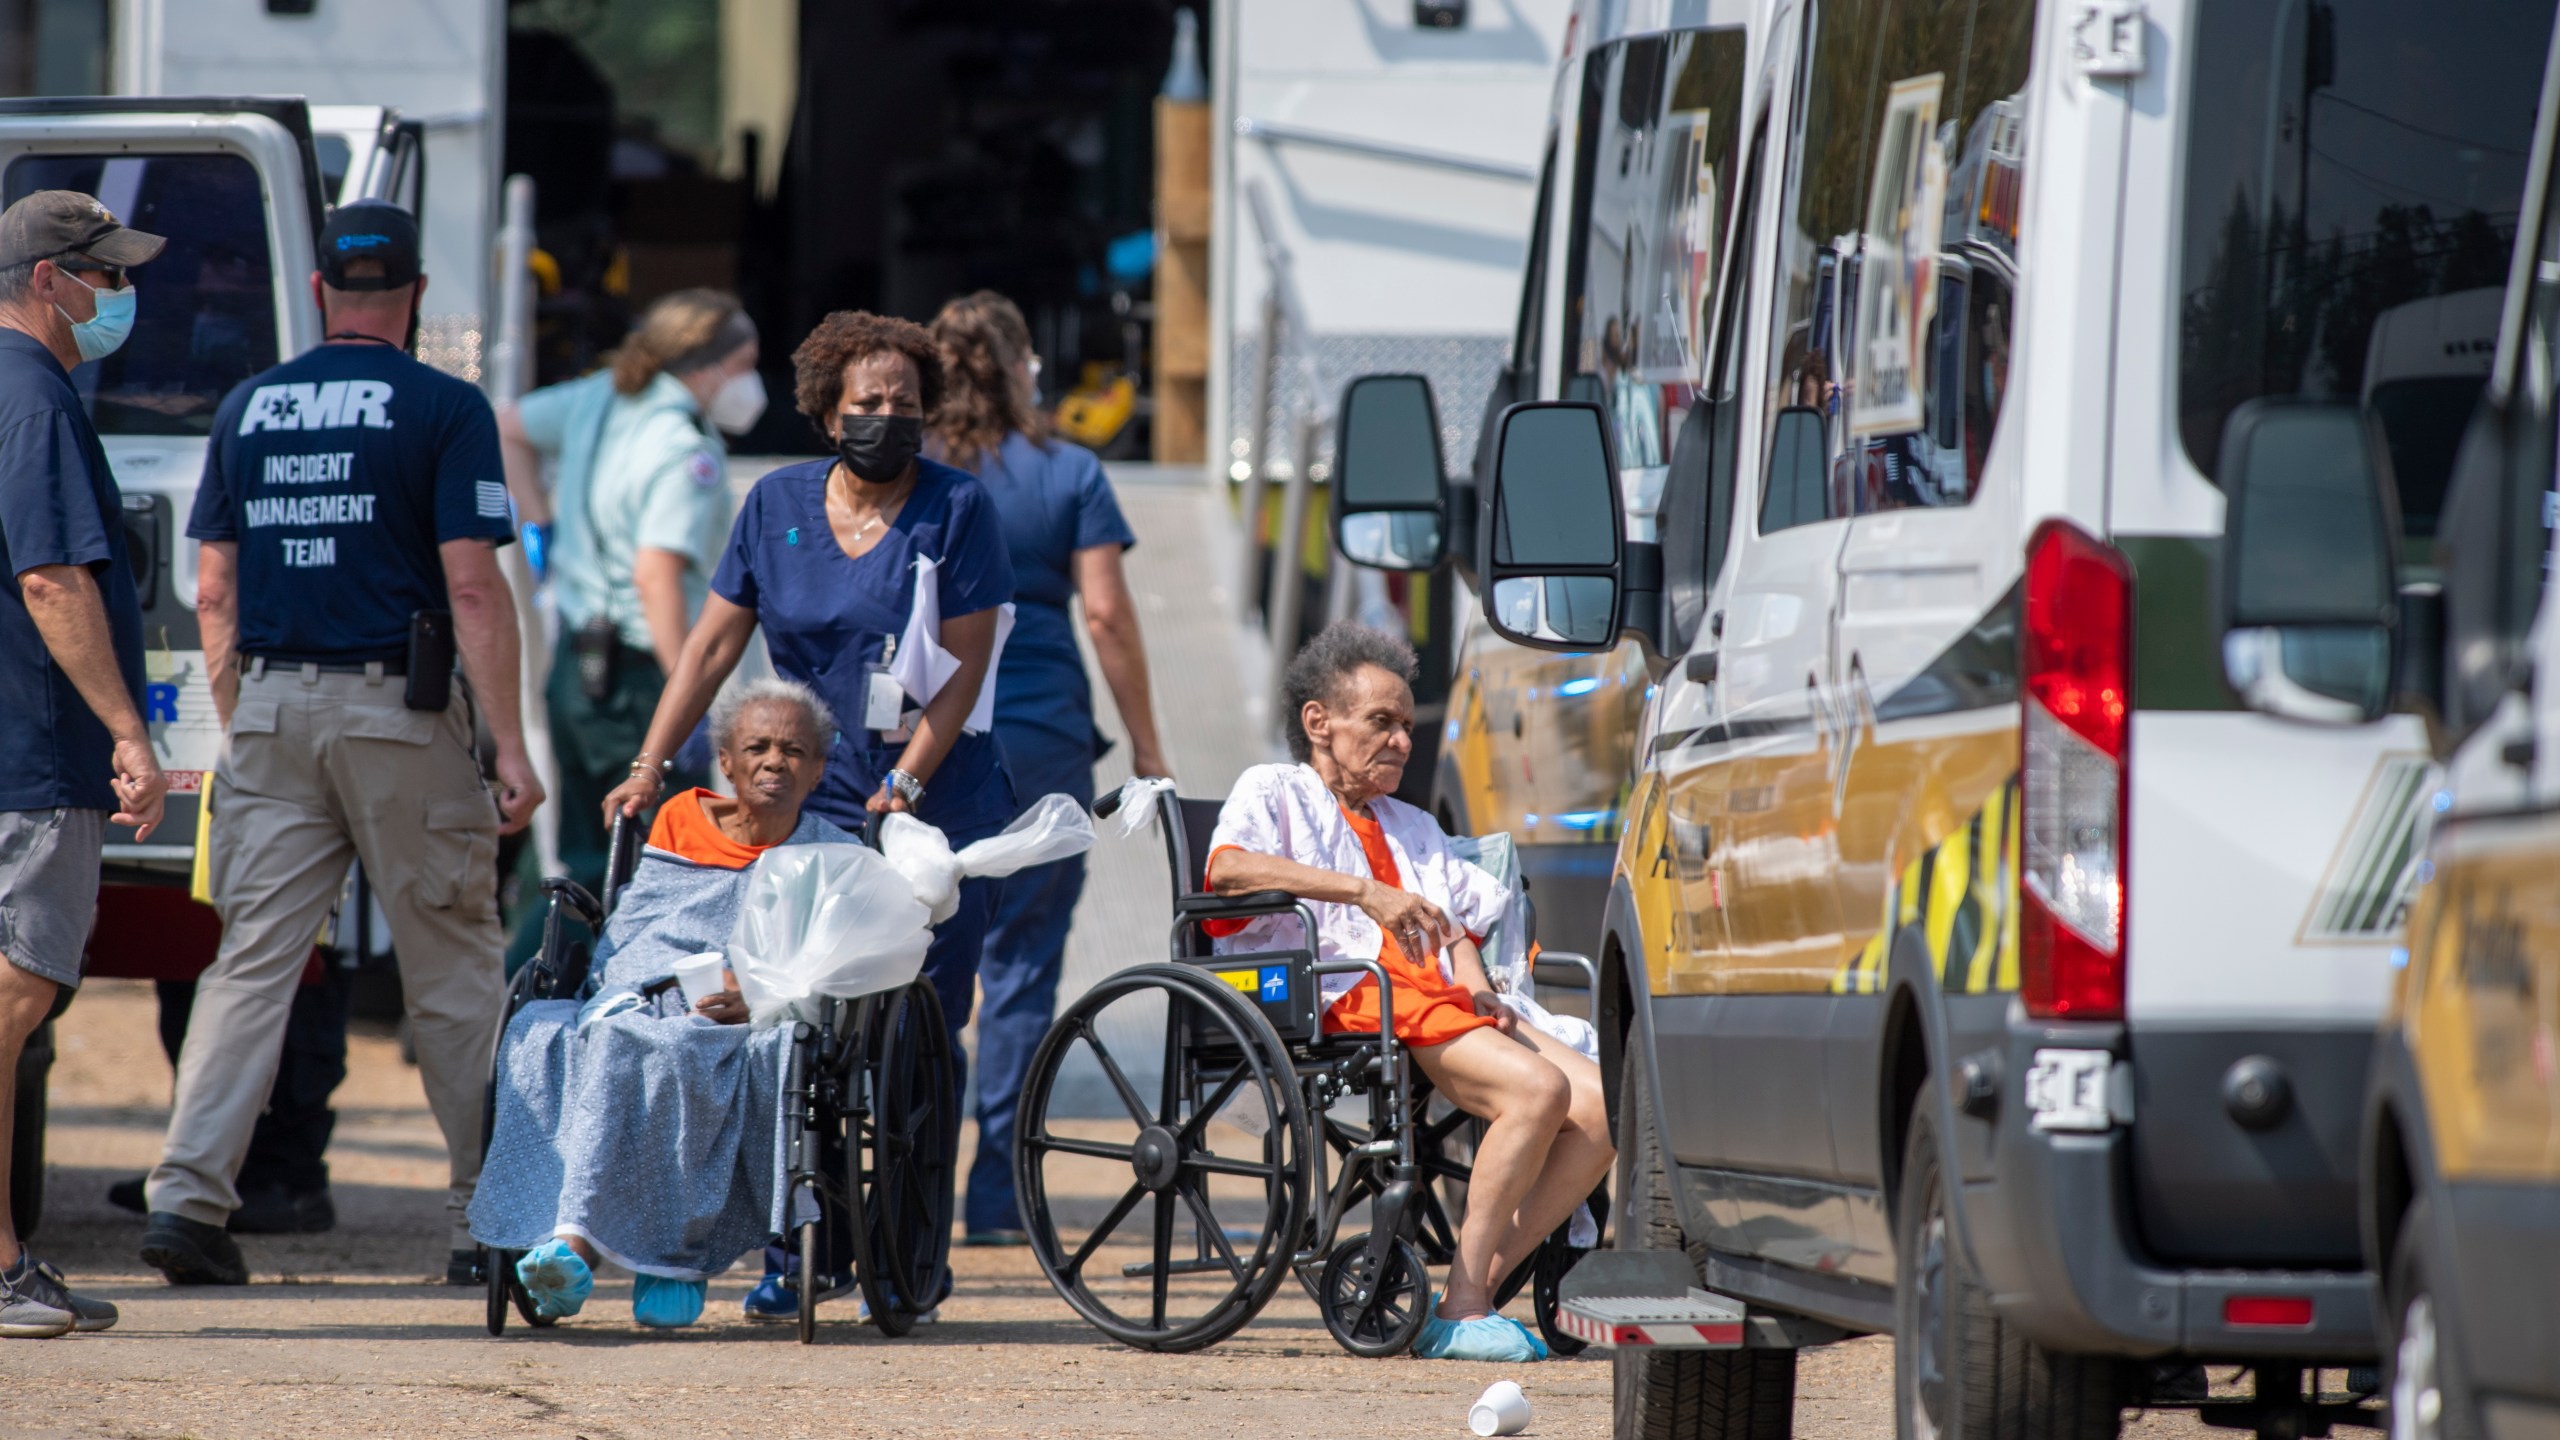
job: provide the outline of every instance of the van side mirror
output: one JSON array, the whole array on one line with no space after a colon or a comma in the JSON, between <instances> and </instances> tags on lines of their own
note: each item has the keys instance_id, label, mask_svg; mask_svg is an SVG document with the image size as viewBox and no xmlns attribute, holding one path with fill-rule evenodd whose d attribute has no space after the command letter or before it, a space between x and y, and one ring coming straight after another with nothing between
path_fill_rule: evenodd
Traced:
<instances>
[{"instance_id":1,"label":"van side mirror","mask_svg":"<svg viewBox=\"0 0 2560 1440\"><path fill-rule=\"evenodd\" d=\"M1347 386L1341 403L1333 486L1336 546L1353 563L1385 570L1425 572L1438 566L1448 534L1445 475L1434 397L1428 381L1420 375L1383 374L1363 376Z\"/></svg>"},{"instance_id":2,"label":"van side mirror","mask_svg":"<svg viewBox=\"0 0 2560 1440\"><path fill-rule=\"evenodd\" d=\"M1773 424L1767 485L1761 500L1759 527L1764 534L1829 518L1830 458L1828 454L1828 423L1821 409L1791 405L1779 411Z\"/></svg>"},{"instance_id":3,"label":"van side mirror","mask_svg":"<svg viewBox=\"0 0 2560 1440\"><path fill-rule=\"evenodd\" d=\"M2227 504L2220 597L2226 679L2248 708L2263 713L2328 725L2354 725L2380 717L2391 705L2398 610L2396 509L2378 442L2364 416L2352 405L2255 399L2235 410L2224 433L2219 468Z\"/></svg>"},{"instance_id":4,"label":"van side mirror","mask_svg":"<svg viewBox=\"0 0 2560 1440\"><path fill-rule=\"evenodd\" d=\"M1484 614L1498 633L1517 643L1550 651L1587 652L1613 646L1619 631L1619 601L1627 577L1622 507L1606 415L1598 405L1582 402L1540 402L1511 405L1500 418L1493 458L1492 533Z\"/></svg>"}]
</instances>

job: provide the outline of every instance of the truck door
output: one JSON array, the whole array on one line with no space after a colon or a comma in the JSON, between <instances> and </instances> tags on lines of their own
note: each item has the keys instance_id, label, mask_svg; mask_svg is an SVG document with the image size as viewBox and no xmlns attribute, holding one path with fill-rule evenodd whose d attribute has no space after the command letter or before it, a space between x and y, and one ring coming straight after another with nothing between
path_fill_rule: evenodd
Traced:
<instances>
[{"instance_id":1,"label":"truck door","mask_svg":"<svg viewBox=\"0 0 2560 1440\"><path fill-rule=\"evenodd\" d=\"M147 656L146 720L172 789L163 825L146 844L132 844L129 832L111 832L106 852L110 881L160 879L164 897L169 876L184 877L192 864L198 797L220 742L195 617L196 543L183 537L216 407L236 383L321 339L305 279L314 267L313 240L324 208L304 110L299 101L201 101L115 98L0 102L0 205L45 188L91 193L134 227L167 237L166 250L133 277L140 295L134 334L116 353L73 369L72 379L99 430L120 490L143 605ZM92 956L116 974L116 916L133 907L104 906Z\"/></svg>"}]
</instances>

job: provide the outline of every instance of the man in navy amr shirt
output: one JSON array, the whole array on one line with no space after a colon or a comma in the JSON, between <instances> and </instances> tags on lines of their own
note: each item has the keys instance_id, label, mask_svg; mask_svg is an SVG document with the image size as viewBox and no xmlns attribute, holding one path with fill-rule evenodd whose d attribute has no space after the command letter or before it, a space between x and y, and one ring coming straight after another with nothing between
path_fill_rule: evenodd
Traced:
<instances>
[{"instance_id":1,"label":"man in navy amr shirt","mask_svg":"<svg viewBox=\"0 0 2560 1440\"><path fill-rule=\"evenodd\" d=\"M477 1178L490 1040L503 1000L495 854L498 833L522 829L543 796L525 748L518 698L518 637L513 599L494 552L514 537L492 410L476 390L405 353L423 288L416 221L396 205L365 201L340 207L323 230L315 286L326 343L243 383L219 408L188 533L201 542L198 617L228 746L213 780L210 883L225 930L216 960L198 981L163 1158L150 1177L142 1258L178 1283L245 1284L246 1268L223 1224L240 1202L234 1183L276 1072L288 1014L309 947L352 861L360 859L390 922L425 1094L449 1145L452 1277L470 1278L472 1248L463 1216ZM495 742L495 786L484 780L474 749L475 717Z\"/></svg>"}]
</instances>

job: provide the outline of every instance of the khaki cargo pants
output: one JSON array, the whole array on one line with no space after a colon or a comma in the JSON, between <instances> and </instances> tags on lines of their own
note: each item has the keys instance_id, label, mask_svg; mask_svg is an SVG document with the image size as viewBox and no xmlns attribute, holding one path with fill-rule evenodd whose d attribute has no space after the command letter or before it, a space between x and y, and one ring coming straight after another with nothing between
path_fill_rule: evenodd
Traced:
<instances>
[{"instance_id":1,"label":"khaki cargo pants","mask_svg":"<svg viewBox=\"0 0 2560 1440\"><path fill-rule=\"evenodd\" d=\"M149 1208L219 1226L240 1203L233 1184L277 1071L289 1007L314 941L354 860L360 859L390 926L426 1098L448 1144L451 1179L448 1214L455 1249L470 1246L464 1214L478 1175L493 1033L503 1005L502 936L495 894L498 813L472 750L472 707L461 685L445 713L407 710L400 678L250 662L216 780L208 874L224 932L216 961L201 977L180 1059L174 1109L162 1160L149 1179Z\"/></svg>"}]
</instances>

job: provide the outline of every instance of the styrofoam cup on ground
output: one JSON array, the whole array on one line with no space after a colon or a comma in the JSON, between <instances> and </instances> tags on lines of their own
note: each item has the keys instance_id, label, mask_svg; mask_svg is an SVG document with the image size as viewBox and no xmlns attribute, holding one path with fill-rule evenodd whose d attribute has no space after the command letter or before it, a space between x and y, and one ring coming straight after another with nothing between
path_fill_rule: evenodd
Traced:
<instances>
[{"instance_id":1,"label":"styrofoam cup on ground","mask_svg":"<svg viewBox=\"0 0 2560 1440\"><path fill-rule=\"evenodd\" d=\"M1492 1384L1469 1410L1469 1427L1476 1436L1511 1436L1524 1432L1530 1421L1530 1405L1522 1389L1516 1382L1505 1380Z\"/></svg>"},{"instance_id":2,"label":"styrofoam cup on ground","mask_svg":"<svg viewBox=\"0 0 2560 1440\"><path fill-rule=\"evenodd\" d=\"M727 988L723 982L723 973L727 963L724 951L708 951L688 956L674 964L673 972L689 1009L695 1008L703 998L720 992Z\"/></svg>"}]
</instances>

